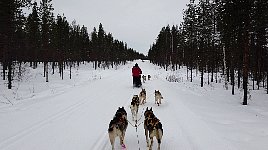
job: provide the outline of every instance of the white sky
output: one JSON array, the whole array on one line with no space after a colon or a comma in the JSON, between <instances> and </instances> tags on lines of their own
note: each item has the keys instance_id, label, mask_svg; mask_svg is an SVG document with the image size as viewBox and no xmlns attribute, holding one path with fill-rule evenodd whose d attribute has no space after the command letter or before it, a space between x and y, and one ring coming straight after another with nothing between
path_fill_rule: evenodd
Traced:
<instances>
[{"instance_id":1,"label":"white sky","mask_svg":"<svg viewBox=\"0 0 268 150\"><path fill-rule=\"evenodd\" d=\"M150 46L154 42L162 27L166 26L168 24L173 25L178 25L182 22L183 14L183 9L186 9L186 4L189 3L189 0L55 0L51 3L53 3L54 11L55 15L60 14L64 14L70 22L75 19L78 25L85 25L88 29L88 31L90 34L95 26L98 30L99 23L102 23L105 31L112 33L114 38L127 43L129 47L134 49L139 52L144 53L146 56Z\"/></svg>"}]
</instances>

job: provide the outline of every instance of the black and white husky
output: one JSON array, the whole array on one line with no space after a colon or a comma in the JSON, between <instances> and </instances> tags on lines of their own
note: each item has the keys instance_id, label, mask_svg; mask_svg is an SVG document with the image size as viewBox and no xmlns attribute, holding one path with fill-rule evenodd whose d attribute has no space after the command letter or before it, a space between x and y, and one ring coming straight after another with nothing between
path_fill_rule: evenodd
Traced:
<instances>
[{"instance_id":1,"label":"black and white husky","mask_svg":"<svg viewBox=\"0 0 268 150\"><path fill-rule=\"evenodd\" d=\"M148 80L150 80L151 79L151 75L148 75Z\"/></svg>"},{"instance_id":2,"label":"black and white husky","mask_svg":"<svg viewBox=\"0 0 268 150\"><path fill-rule=\"evenodd\" d=\"M149 150L152 150L153 140L154 137L156 137L158 144L158 150L160 150L160 146L163 134L163 130L162 125L160 121L154 114L152 108L150 109L149 110L147 106L145 113L144 111L144 115L145 119L144 121L145 137L146 135L147 148L148 146ZM148 134L149 132L149 136Z\"/></svg>"},{"instance_id":3,"label":"black and white husky","mask_svg":"<svg viewBox=\"0 0 268 150\"><path fill-rule=\"evenodd\" d=\"M137 121L137 117L138 113L139 105L140 104L138 95L134 95L132 99L130 107L132 115L132 119L133 121Z\"/></svg>"},{"instance_id":4,"label":"black and white husky","mask_svg":"<svg viewBox=\"0 0 268 150\"><path fill-rule=\"evenodd\" d=\"M161 99L162 101L163 97L159 90L155 90L155 104L157 104L159 106L161 103Z\"/></svg>"},{"instance_id":5,"label":"black and white husky","mask_svg":"<svg viewBox=\"0 0 268 150\"><path fill-rule=\"evenodd\" d=\"M115 138L118 137L120 138L120 144L123 145L124 145L124 143L125 133L128 125L127 118L127 114L123 106L122 108L119 107L114 117L110 122L109 126L108 131L110 142L112 146L112 150L114 150Z\"/></svg>"},{"instance_id":6,"label":"black and white husky","mask_svg":"<svg viewBox=\"0 0 268 150\"><path fill-rule=\"evenodd\" d=\"M146 80L146 76L144 75L142 75L143 82L144 84Z\"/></svg>"}]
</instances>

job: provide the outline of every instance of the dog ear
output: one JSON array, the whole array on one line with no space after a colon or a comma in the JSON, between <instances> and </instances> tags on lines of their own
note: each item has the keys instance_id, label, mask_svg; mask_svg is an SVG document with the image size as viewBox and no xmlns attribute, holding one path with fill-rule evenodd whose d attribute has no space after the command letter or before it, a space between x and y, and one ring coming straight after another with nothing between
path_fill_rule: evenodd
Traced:
<instances>
[{"instance_id":1,"label":"dog ear","mask_svg":"<svg viewBox=\"0 0 268 150\"><path fill-rule=\"evenodd\" d=\"M148 110L148 107L145 109Z\"/></svg>"},{"instance_id":2,"label":"dog ear","mask_svg":"<svg viewBox=\"0 0 268 150\"><path fill-rule=\"evenodd\" d=\"M150 109L152 112L152 107Z\"/></svg>"}]
</instances>

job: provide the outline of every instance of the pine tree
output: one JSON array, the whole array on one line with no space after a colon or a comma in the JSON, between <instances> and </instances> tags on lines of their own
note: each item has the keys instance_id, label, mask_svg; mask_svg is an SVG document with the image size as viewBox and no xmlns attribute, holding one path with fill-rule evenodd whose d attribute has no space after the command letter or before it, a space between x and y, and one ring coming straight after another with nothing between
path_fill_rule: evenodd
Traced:
<instances>
[{"instance_id":1,"label":"pine tree","mask_svg":"<svg viewBox=\"0 0 268 150\"><path fill-rule=\"evenodd\" d=\"M35 68L37 67L37 63L40 59L40 51L41 41L40 24L40 20L41 22L39 15L38 16L38 11L37 2L34 2L33 4L32 13L27 17L26 26L26 27L27 45L29 53L28 52L29 61L33 62L33 68Z\"/></svg>"},{"instance_id":2,"label":"pine tree","mask_svg":"<svg viewBox=\"0 0 268 150\"><path fill-rule=\"evenodd\" d=\"M94 26L93 31L91 34L91 38L90 45L92 52L90 58L91 56L91 60L95 61L95 69L97 69L97 61L98 57L97 59L98 54L97 51L98 37L96 28Z\"/></svg>"},{"instance_id":3,"label":"pine tree","mask_svg":"<svg viewBox=\"0 0 268 150\"><path fill-rule=\"evenodd\" d=\"M184 50L185 57L184 61L187 66L187 78L188 76L188 69L190 69L190 82L192 82L193 78L193 68L197 66L197 46L197 16L198 12L197 11L197 7L193 0L192 2L191 0L190 4L186 5L189 7L185 10L184 14L183 31L183 35L184 35L186 40L185 43L185 52ZM188 78L187 79L188 81Z\"/></svg>"},{"instance_id":4,"label":"pine tree","mask_svg":"<svg viewBox=\"0 0 268 150\"><path fill-rule=\"evenodd\" d=\"M54 71L54 68L55 62L58 62L60 75L62 78L63 80L63 75L64 63L67 59L69 44L68 46L69 40L69 24L67 20L66 21L66 17L58 15L56 20L55 23L52 24L51 28L52 28L50 36L51 38L50 46L53 50L53 63L52 67Z\"/></svg>"},{"instance_id":5,"label":"pine tree","mask_svg":"<svg viewBox=\"0 0 268 150\"><path fill-rule=\"evenodd\" d=\"M105 34L102 24L100 22L98 32L98 47L97 49L99 54L102 54L98 56L100 56L100 57L98 61L99 61L99 66L102 60L103 62L105 55L104 57L105 51L104 53L105 49L105 44L104 40Z\"/></svg>"},{"instance_id":6,"label":"pine tree","mask_svg":"<svg viewBox=\"0 0 268 150\"><path fill-rule=\"evenodd\" d=\"M51 53L49 49L50 37L51 23L52 25L53 19L53 15L52 10L53 12L52 3L51 5L52 0L42 0L40 3L40 10L42 23L41 26L41 45L42 53L44 64L44 77L46 77L46 82L48 82L48 65L49 59L51 55Z\"/></svg>"},{"instance_id":7,"label":"pine tree","mask_svg":"<svg viewBox=\"0 0 268 150\"><path fill-rule=\"evenodd\" d=\"M171 31L171 56L172 68L173 70L177 69L178 62L179 58L180 60L181 58L178 53L178 46L177 48L178 44L178 26L175 27L173 24Z\"/></svg>"}]
</instances>

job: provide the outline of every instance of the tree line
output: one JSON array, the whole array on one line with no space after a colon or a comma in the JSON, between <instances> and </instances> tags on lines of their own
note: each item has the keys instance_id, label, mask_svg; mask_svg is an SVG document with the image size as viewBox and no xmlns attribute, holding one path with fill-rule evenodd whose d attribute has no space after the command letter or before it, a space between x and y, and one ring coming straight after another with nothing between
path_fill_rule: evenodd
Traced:
<instances>
[{"instance_id":1,"label":"tree line","mask_svg":"<svg viewBox=\"0 0 268 150\"><path fill-rule=\"evenodd\" d=\"M191 0L184 11L184 15L183 22L178 26L167 26L162 28L155 42L151 46L149 50L148 57L152 62L166 68L170 65L175 70L181 67L182 65L187 66L187 77L192 83L193 69L200 70L200 82L202 87L204 83L204 73L208 73L208 79L207 83L217 81L217 74L221 72L225 79L227 89L229 82L232 86L232 95L236 86L244 89L244 95L243 104L246 105L247 103L248 81L253 82L253 89L258 89L262 86L267 88L268 82L268 22L268 1L264 0L201 0L199 1Z\"/></svg>"},{"instance_id":2,"label":"tree line","mask_svg":"<svg viewBox=\"0 0 268 150\"><path fill-rule=\"evenodd\" d=\"M105 32L102 24L100 22L98 30L94 27L93 31L89 35L87 27L78 25L75 20L73 22L69 23L64 15L60 15L54 16L52 2L52 0L41 0L39 5L36 1L28 0L9 0L0 2L0 62L2 66L2 74L3 80L8 80L8 88L12 89L12 80L15 70L14 66L22 63L29 62L32 68L37 68L38 63L44 63L44 77L46 77L46 82L48 82L48 68L51 67L54 74L54 68L57 67L62 78L65 66L69 67L71 73L71 67L82 62L87 61L95 62L94 64L95 70L103 64L107 67L114 67L114 65L125 64L127 60L132 60L145 57L144 55L137 52L133 49L128 47L125 42L113 38L112 33L107 33ZM27 16L23 10L27 9L32 11Z\"/></svg>"}]
</instances>

